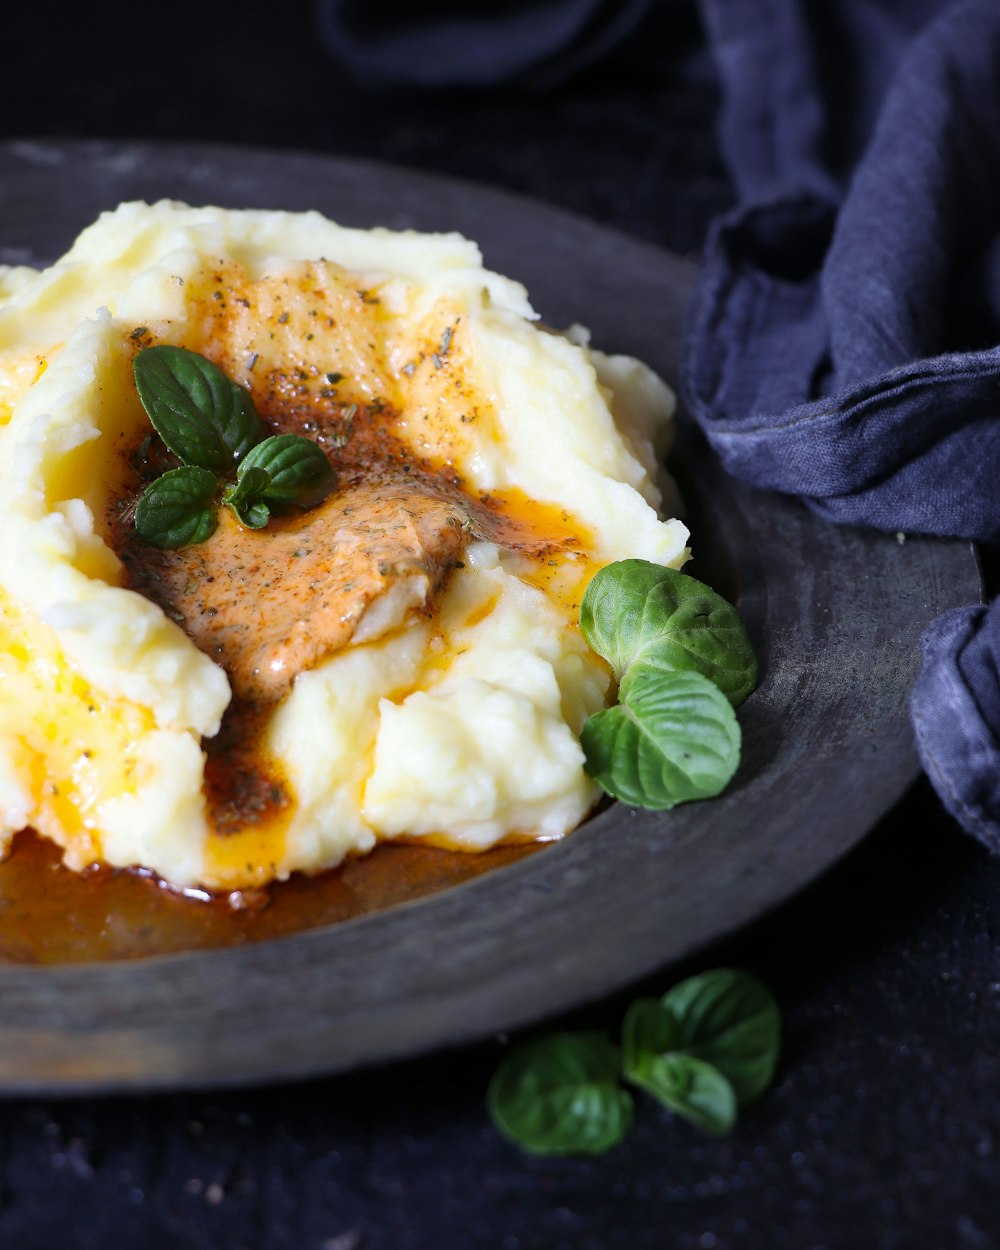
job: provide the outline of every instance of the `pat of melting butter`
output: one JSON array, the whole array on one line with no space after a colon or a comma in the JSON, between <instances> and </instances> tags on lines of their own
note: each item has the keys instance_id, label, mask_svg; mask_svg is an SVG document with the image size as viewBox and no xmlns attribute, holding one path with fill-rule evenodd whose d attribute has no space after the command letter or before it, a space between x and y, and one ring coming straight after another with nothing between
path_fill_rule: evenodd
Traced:
<instances>
[{"instance_id":1,"label":"pat of melting butter","mask_svg":"<svg viewBox=\"0 0 1000 1250\"><path fill-rule=\"evenodd\" d=\"M317 215L227 211L166 203L125 205L100 218L51 269L0 276L0 434L0 843L28 824L59 843L73 869L96 860L151 869L176 885L232 888L329 867L385 838L419 838L479 850L509 836L559 837L581 821L597 797L578 744L581 725L608 697L609 671L584 643L576 625L581 592L598 566L633 555L678 567L687 557L685 526L662 518L658 467L668 437L673 398L661 381L638 361L602 354L537 327L523 287L484 269L477 248L461 236L344 229ZM123 510L137 491L134 454L150 428L131 379L131 359L148 342L169 342L205 353L251 391L266 422L318 438L347 483L365 472L365 447L402 473L409 459L468 506L469 538L459 565L433 589L372 602L348 643L307 666L260 721L254 749L278 797L258 810L236 804L223 823L212 790L239 708L226 673L157 603L157 586L138 577L134 548L123 542ZM351 445L350 412L368 433Z\"/></svg>"}]
</instances>

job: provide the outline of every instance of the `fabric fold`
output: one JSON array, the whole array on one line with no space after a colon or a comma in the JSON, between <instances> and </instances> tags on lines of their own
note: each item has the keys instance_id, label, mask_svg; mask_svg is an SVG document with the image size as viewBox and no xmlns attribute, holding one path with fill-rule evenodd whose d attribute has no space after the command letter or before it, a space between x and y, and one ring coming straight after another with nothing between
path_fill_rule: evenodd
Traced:
<instances>
[{"instance_id":1,"label":"fabric fold","mask_svg":"<svg viewBox=\"0 0 1000 1250\"><path fill-rule=\"evenodd\" d=\"M998 541L1000 514L991 491L1000 463L1000 346L963 350L957 332L970 321L968 272L992 271L1000 234L993 185L1000 147L1000 7L977 0L949 11L917 38L895 77L883 115L841 207L794 190L783 200L740 207L711 232L691 318L684 381L687 403L730 472L756 485L802 496L829 519L900 530ZM979 343L1000 325L999 283L980 289Z\"/></svg>"},{"instance_id":2,"label":"fabric fold","mask_svg":"<svg viewBox=\"0 0 1000 1250\"><path fill-rule=\"evenodd\" d=\"M743 202L711 230L690 316L682 383L687 404L729 471L754 485L796 495L830 521L1000 543L1000 226L994 182L1000 162L1000 6L993 0L898 5L889 0L841 0L822 7L788 0L702 0L724 93L721 140ZM962 826L1000 853L1000 603L948 613L923 638L923 670L912 694L911 713L921 761L945 804ZM855 89L836 98L836 74Z\"/></svg>"},{"instance_id":3,"label":"fabric fold","mask_svg":"<svg viewBox=\"0 0 1000 1250\"><path fill-rule=\"evenodd\" d=\"M516 84L538 88L564 81L602 58L632 32L654 0L483 0L472 6L451 0L429 0L417 10L398 1L374 5L364 0L319 0L317 8L320 33L329 52L358 79L384 87L457 88Z\"/></svg>"},{"instance_id":4,"label":"fabric fold","mask_svg":"<svg viewBox=\"0 0 1000 1250\"><path fill-rule=\"evenodd\" d=\"M922 641L924 664L911 696L912 719L921 762L946 807L961 825L994 852L1000 854L1000 739L998 735L997 709L1000 705L1000 600L988 609L980 605L957 609L938 618L926 632Z\"/></svg>"}]
</instances>

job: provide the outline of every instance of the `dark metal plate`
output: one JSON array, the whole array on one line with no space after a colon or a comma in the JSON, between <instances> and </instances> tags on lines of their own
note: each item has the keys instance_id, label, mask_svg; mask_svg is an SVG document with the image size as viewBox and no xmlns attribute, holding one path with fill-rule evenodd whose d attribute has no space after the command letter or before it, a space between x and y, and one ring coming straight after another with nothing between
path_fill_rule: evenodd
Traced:
<instances>
[{"instance_id":1,"label":"dark metal plate","mask_svg":"<svg viewBox=\"0 0 1000 1250\"><path fill-rule=\"evenodd\" d=\"M979 597L978 570L969 544L889 536L827 526L792 500L748 490L726 478L693 431L686 430L678 454L700 574L739 600L762 657L762 685L743 708L744 760L736 780L723 798L660 815L611 806L559 845L462 886L361 919L240 948L100 964L0 967L0 1086L8 1091L92 1091L256 1082L347 1069L507 1030L610 991L740 926L797 890L858 842L917 774L906 700L919 663L918 635L936 613ZM677 371L683 314L693 275L692 265L580 218L490 189L374 165L301 155L205 148L24 142L0 148L0 261L37 264L53 260L96 213L124 199L172 197L195 203L319 210L347 224L461 230L480 242L489 265L523 281L547 322L589 324L599 346L640 356L673 380Z\"/></svg>"}]
</instances>

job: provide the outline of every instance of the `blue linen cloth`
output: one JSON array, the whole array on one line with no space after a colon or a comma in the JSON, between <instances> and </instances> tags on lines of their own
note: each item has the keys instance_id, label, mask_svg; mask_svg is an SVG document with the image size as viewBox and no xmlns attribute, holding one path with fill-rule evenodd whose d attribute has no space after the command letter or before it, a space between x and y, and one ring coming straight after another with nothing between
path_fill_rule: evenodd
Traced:
<instances>
[{"instance_id":1,"label":"blue linen cloth","mask_svg":"<svg viewBox=\"0 0 1000 1250\"><path fill-rule=\"evenodd\" d=\"M628 37L655 0L475 0L426 0L418 9L403 0L318 0L319 33L330 51L357 79L373 84L435 88L486 87L510 83L535 88L548 88L599 61Z\"/></svg>"},{"instance_id":2,"label":"blue linen cloth","mask_svg":"<svg viewBox=\"0 0 1000 1250\"><path fill-rule=\"evenodd\" d=\"M704 0L702 8L723 89L721 141L741 196L740 207L713 225L692 309L683 382L687 404L731 473L756 485L798 495L826 518L884 529L1000 542L1000 15L998 0L911 3L889 0L837 0L822 7L788 0ZM1000 602L953 611L934 623L923 638L923 668L911 697L911 712L920 757L943 802L966 829L1000 852Z\"/></svg>"},{"instance_id":3,"label":"blue linen cloth","mask_svg":"<svg viewBox=\"0 0 1000 1250\"><path fill-rule=\"evenodd\" d=\"M687 405L730 472L757 486L794 494L831 521L1000 543L1000 200L1000 0L700 0L701 18L723 93L719 138L741 204L711 228L690 318L682 385ZM488 0L473 10L455 0L429 0L417 16L398 0L371 7L356 0L319 0L321 29L330 50L365 79L434 87L550 86L606 56L657 9L652 0ZM951 612L933 624L923 638L924 664L910 704L921 761L945 804L964 827L1000 853L1000 601Z\"/></svg>"}]
</instances>

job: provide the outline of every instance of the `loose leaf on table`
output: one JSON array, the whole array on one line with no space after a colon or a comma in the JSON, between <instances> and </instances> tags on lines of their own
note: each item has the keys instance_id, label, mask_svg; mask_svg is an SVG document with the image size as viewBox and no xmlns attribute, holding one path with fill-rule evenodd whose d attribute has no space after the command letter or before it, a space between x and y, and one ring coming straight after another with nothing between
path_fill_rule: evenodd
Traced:
<instances>
[{"instance_id":1,"label":"loose leaf on table","mask_svg":"<svg viewBox=\"0 0 1000 1250\"><path fill-rule=\"evenodd\" d=\"M488 1105L495 1124L507 1137L526 1150L540 1155L601 1154L622 1140L632 1121L632 1099L619 1083L619 1052L601 1033L554 1034L523 1045L506 1057L496 1072L488 1091Z\"/></svg>"},{"instance_id":2,"label":"loose leaf on table","mask_svg":"<svg viewBox=\"0 0 1000 1250\"><path fill-rule=\"evenodd\" d=\"M756 686L757 663L746 628L733 606L704 584L678 571L638 559L617 561L598 571L588 586L581 605L581 628L590 646L611 664L620 681L631 664L643 661L667 669L700 672L718 686L736 707Z\"/></svg>"},{"instance_id":3,"label":"loose leaf on table","mask_svg":"<svg viewBox=\"0 0 1000 1250\"><path fill-rule=\"evenodd\" d=\"M673 672L638 663L630 668L620 690L621 703L589 717L580 733L586 769L610 795L634 806L665 810L681 802L711 797L721 792L733 775L739 763L741 731L729 700L709 679L696 672Z\"/></svg>"},{"instance_id":4,"label":"loose leaf on table","mask_svg":"<svg viewBox=\"0 0 1000 1250\"><path fill-rule=\"evenodd\" d=\"M239 466L238 475L240 481L249 470L261 468L267 471L271 483L263 494L263 499L272 504L298 503L303 508L320 501L334 483L334 474L327 456L317 444L306 438L293 434L282 434L265 439L249 451Z\"/></svg>"},{"instance_id":5,"label":"loose leaf on table","mask_svg":"<svg viewBox=\"0 0 1000 1250\"><path fill-rule=\"evenodd\" d=\"M158 345L140 351L133 362L133 371L140 399L154 427L168 448L186 464L223 474L232 469L248 451L264 437L264 429L248 392L228 378L217 366L200 354L172 345Z\"/></svg>"},{"instance_id":6,"label":"loose leaf on table","mask_svg":"<svg viewBox=\"0 0 1000 1250\"><path fill-rule=\"evenodd\" d=\"M243 525L255 529L263 528L269 520L270 512L264 500L271 483L270 476L264 468L254 467L239 475L237 483L226 487L223 496L223 503L231 507Z\"/></svg>"},{"instance_id":7,"label":"loose leaf on table","mask_svg":"<svg viewBox=\"0 0 1000 1250\"><path fill-rule=\"evenodd\" d=\"M640 999L632 1003L626 1015L622 1031L624 1073L627 1079L644 1089L671 1110L708 1132L721 1135L731 1130L736 1119L737 1101L731 1084L715 1066L686 1052L681 1044L677 1023L658 999Z\"/></svg>"},{"instance_id":8,"label":"loose leaf on table","mask_svg":"<svg viewBox=\"0 0 1000 1250\"><path fill-rule=\"evenodd\" d=\"M217 486L216 476L206 469L190 466L184 466L167 472L148 486L138 502L135 517L135 527L142 540L165 549L174 549L204 541L214 532L217 522L215 498Z\"/></svg>"},{"instance_id":9,"label":"loose leaf on table","mask_svg":"<svg viewBox=\"0 0 1000 1250\"><path fill-rule=\"evenodd\" d=\"M686 979L658 999L635 999L623 1020L621 1066L625 1079L653 1096L670 1110L708 1132L722 1134L734 1127L738 1105L759 1095L772 1078L778 1054L780 1022L777 1005L765 986L748 974L723 967ZM601 1034L560 1034L532 1042L507 1056L494 1078L489 1091L490 1110L497 1127L523 1148L538 1153L600 1153L618 1143L631 1121L632 1105L618 1085L619 1055Z\"/></svg>"},{"instance_id":10,"label":"loose leaf on table","mask_svg":"<svg viewBox=\"0 0 1000 1250\"><path fill-rule=\"evenodd\" d=\"M731 1082L740 1105L757 1097L772 1080L780 1048L780 1013L774 998L761 982L743 971L721 968L690 978L673 987L661 1000L663 1009L670 1016L676 1047L713 1065Z\"/></svg>"}]
</instances>

